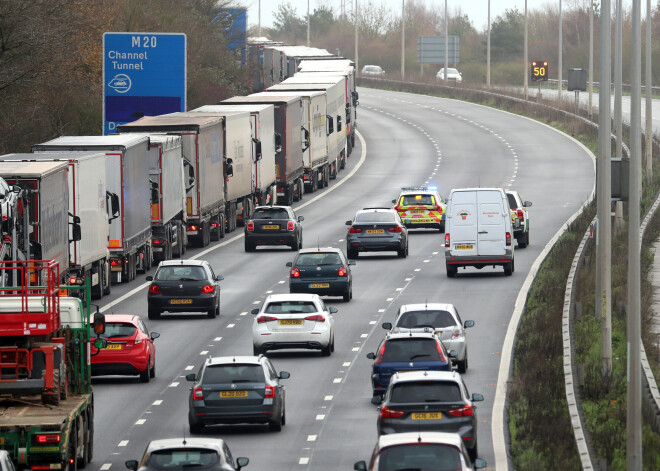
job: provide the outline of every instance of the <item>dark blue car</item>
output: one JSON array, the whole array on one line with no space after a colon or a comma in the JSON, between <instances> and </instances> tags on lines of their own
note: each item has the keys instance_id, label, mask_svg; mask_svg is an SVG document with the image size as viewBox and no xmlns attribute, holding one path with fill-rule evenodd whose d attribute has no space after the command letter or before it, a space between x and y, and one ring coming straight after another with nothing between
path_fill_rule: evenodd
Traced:
<instances>
[{"instance_id":1,"label":"dark blue car","mask_svg":"<svg viewBox=\"0 0 660 471\"><path fill-rule=\"evenodd\" d=\"M374 360L372 367L372 379L373 395L379 399L386 391L392 375L399 371L453 371L452 357L455 352L448 353L441 342L430 328L427 332L388 333L379 346L377 354L372 352L367 354L367 358Z\"/></svg>"}]
</instances>

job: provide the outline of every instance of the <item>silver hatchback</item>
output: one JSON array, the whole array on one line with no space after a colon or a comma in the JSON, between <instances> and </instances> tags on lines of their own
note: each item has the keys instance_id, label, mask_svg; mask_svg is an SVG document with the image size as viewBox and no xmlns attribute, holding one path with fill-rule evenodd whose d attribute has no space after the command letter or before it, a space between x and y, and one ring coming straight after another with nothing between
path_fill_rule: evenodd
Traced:
<instances>
[{"instance_id":1,"label":"silver hatchback","mask_svg":"<svg viewBox=\"0 0 660 471\"><path fill-rule=\"evenodd\" d=\"M424 304L412 304L402 305L397 313L394 323L383 323L383 328L395 332L422 331L426 328L433 328L435 333L441 340L447 351L455 351L457 355L455 361L459 373L466 373L468 366L468 351L467 338L465 329L475 326L474 320L467 320L463 322L457 310L453 304L445 303L428 303Z\"/></svg>"}]
</instances>

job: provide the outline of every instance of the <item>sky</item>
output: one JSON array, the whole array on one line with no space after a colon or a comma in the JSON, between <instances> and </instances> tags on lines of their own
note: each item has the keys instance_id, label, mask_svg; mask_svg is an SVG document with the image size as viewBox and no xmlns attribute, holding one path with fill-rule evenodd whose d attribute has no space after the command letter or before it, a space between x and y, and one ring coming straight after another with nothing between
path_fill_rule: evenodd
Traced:
<instances>
[{"instance_id":1,"label":"sky","mask_svg":"<svg viewBox=\"0 0 660 471\"><path fill-rule=\"evenodd\" d=\"M279 4L289 2L296 10L300 17L306 16L308 0L243 0L239 2L248 7L248 25L258 25L258 18L259 2L261 2L261 27L271 27L273 22L273 15ZM451 15L455 8L460 6L462 13L467 15L475 28L479 31L486 30L488 15L488 0L447 0L447 7ZM524 12L525 0L490 0L491 14L491 23L498 16L503 14L506 9L517 8L520 12ZM342 0L309 0L310 13L321 5L329 6L338 14L341 8ZM402 4L400 0L371 0L376 5L383 4L400 14ZM537 8L546 4L550 0L528 0L528 9ZM439 8L444 9L444 2L440 0L418 0L430 7L433 3ZM344 0L347 12L352 11L355 0ZM358 0L358 8L361 3L369 0Z\"/></svg>"}]
</instances>

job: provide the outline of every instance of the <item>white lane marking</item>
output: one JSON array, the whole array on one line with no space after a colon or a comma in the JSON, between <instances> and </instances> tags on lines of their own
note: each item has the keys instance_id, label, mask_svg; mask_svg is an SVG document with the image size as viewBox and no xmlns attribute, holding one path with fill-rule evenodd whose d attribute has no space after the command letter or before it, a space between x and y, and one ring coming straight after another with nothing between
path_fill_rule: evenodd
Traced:
<instances>
[{"instance_id":1,"label":"white lane marking","mask_svg":"<svg viewBox=\"0 0 660 471\"><path fill-rule=\"evenodd\" d=\"M141 425L145 423L146 421L146 419L140 419L135 422L135 425Z\"/></svg>"},{"instance_id":2,"label":"white lane marking","mask_svg":"<svg viewBox=\"0 0 660 471\"><path fill-rule=\"evenodd\" d=\"M413 270L416 272L422 271L420 270L422 269L418 268Z\"/></svg>"},{"instance_id":3,"label":"white lane marking","mask_svg":"<svg viewBox=\"0 0 660 471\"><path fill-rule=\"evenodd\" d=\"M423 260L423 263L427 263L431 261L428 259L425 260Z\"/></svg>"},{"instance_id":4,"label":"white lane marking","mask_svg":"<svg viewBox=\"0 0 660 471\"><path fill-rule=\"evenodd\" d=\"M325 418L325 414L320 414L316 415L316 420L324 420Z\"/></svg>"},{"instance_id":5,"label":"white lane marking","mask_svg":"<svg viewBox=\"0 0 660 471\"><path fill-rule=\"evenodd\" d=\"M308 464L309 460L309 458L307 457L301 457L299 460L299 464L304 465Z\"/></svg>"},{"instance_id":6,"label":"white lane marking","mask_svg":"<svg viewBox=\"0 0 660 471\"><path fill-rule=\"evenodd\" d=\"M355 352L359 351L360 348L358 347L354 347L353 346L352 351Z\"/></svg>"},{"instance_id":7,"label":"white lane marking","mask_svg":"<svg viewBox=\"0 0 660 471\"><path fill-rule=\"evenodd\" d=\"M162 400L158 399L160 400L155 400L152 404L152 405L157 406L162 404L163 400Z\"/></svg>"},{"instance_id":8,"label":"white lane marking","mask_svg":"<svg viewBox=\"0 0 660 471\"><path fill-rule=\"evenodd\" d=\"M307 440L309 442L311 442L316 441L317 437L317 435L308 435Z\"/></svg>"},{"instance_id":9,"label":"white lane marking","mask_svg":"<svg viewBox=\"0 0 660 471\"><path fill-rule=\"evenodd\" d=\"M119 447L123 447L127 446L127 445L129 442L129 440L122 440L124 441L120 441L118 445Z\"/></svg>"},{"instance_id":10,"label":"white lane marking","mask_svg":"<svg viewBox=\"0 0 660 471\"><path fill-rule=\"evenodd\" d=\"M374 320L373 320L369 322L370 325L374 325L378 322Z\"/></svg>"},{"instance_id":11,"label":"white lane marking","mask_svg":"<svg viewBox=\"0 0 660 471\"><path fill-rule=\"evenodd\" d=\"M386 301L389 302L393 301L394 298L390 297L391 298L387 298Z\"/></svg>"},{"instance_id":12,"label":"white lane marking","mask_svg":"<svg viewBox=\"0 0 660 471\"><path fill-rule=\"evenodd\" d=\"M342 379L343 378L334 378L333 383L341 383Z\"/></svg>"},{"instance_id":13,"label":"white lane marking","mask_svg":"<svg viewBox=\"0 0 660 471\"><path fill-rule=\"evenodd\" d=\"M255 301L254 300L253 305L257 305L261 303L261 301Z\"/></svg>"},{"instance_id":14,"label":"white lane marking","mask_svg":"<svg viewBox=\"0 0 660 471\"><path fill-rule=\"evenodd\" d=\"M221 340L223 338L221 337L217 337L213 339L215 340L213 341L217 342Z\"/></svg>"},{"instance_id":15,"label":"white lane marking","mask_svg":"<svg viewBox=\"0 0 660 471\"><path fill-rule=\"evenodd\" d=\"M242 312L238 315L243 316L247 315L247 312Z\"/></svg>"},{"instance_id":16,"label":"white lane marking","mask_svg":"<svg viewBox=\"0 0 660 471\"><path fill-rule=\"evenodd\" d=\"M277 282L280 284L283 284L287 281L281 280Z\"/></svg>"},{"instance_id":17,"label":"white lane marking","mask_svg":"<svg viewBox=\"0 0 660 471\"><path fill-rule=\"evenodd\" d=\"M368 334L366 333L364 333L359 337L363 338L367 338L368 336Z\"/></svg>"},{"instance_id":18,"label":"white lane marking","mask_svg":"<svg viewBox=\"0 0 660 471\"><path fill-rule=\"evenodd\" d=\"M412 280L412 278L405 278L404 281L408 281L407 282Z\"/></svg>"},{"instance_id":19,"label":"white lane marking","mask_svg":"<svg viewBox=\"0 0 660 471\"><path fill-rule=\"evenodd\" d=\"M436 251L431 253L434 255L436 255L440 252Z\"/></svg>"},{"instance_id":20,"label":"white lane marking","mask_svg":"<svg viewBox=\"0 0 660 471\"><path fill-rule=\"evenodd\" d=\"M329 396L325 396L324 399L326 401L330 401L334 398L333 397L332 395L327 395Z\"/></svg>"},{"instance_id":21,"label":"white lane marking","mask_svg":"<svg viewBox=\"0 0 660 471\"><path fill-rule=\"evenodd\" d=\"M272 294L273 292L273 290L267 290L266 293L268 294Z\"/></svg>"},{"instance_id":22,"label":"white lane marking","mask_svg":"<svg viewBox=\"0 0 660 471\"><path fill-rule=\"evenodd\" d=\"M227 328L232 328L236 325L232 323L233 324L229 324L228 323Z\"/></svg>"},{"instance_id":23,"label":"white lane marking","mask_svg":"<svg viewBox=\"0 0 660 471\"><path fill-rule=\"evenodd\" d=\"M400 287L395 289L397 290L395 291L401 291L405 288Z\"/></svg>"},{"instance_id":24,"label":"white lane marking","mask_svg":"<svg viewBox=\"0 0 660 471\"><path fill-rule=\"evenodd\" d=\"M378 312L381 313L386 311L386 309L379 309Z\"/></svg>"},{"instance_id":25,"label":"white lane marking","mask_svg":"<svg viewBox=\"0 0 660 471\"><path fill-rule=\"evenodd\" d=\"M202 351L201 350L200 355L207 355L209 352L205 350L206 351Z\"/></svg>"},{"instance_id":26,"label":"white lane marking","mask_svg":"<svg viewBox=\"0 0 660 471\"><path fill-rule=\"evenodd\" d=\"M171 387L177 387L179 384L179 382L173 382L168 386Z\"/></svg>"},{"instance_id":27,"label":"white lane marking","mask_svg":"<svg viewBox=\"0 0 660 471\"><path fill-rule=\"evenodd\" d=\"M347 367L351 365L351 362L345 362L341 365L344 367Z\"/></svg>"},{"instance_id":28,"label":"white lane marking","mask_svg":"<svg viewBox=\"0 0 660 471\"><path fill-rule=\"evenodd\" d=\"M194 368L194 366L192 365L188 365L190 366L186 366L185 369L187 371L193 370Z\"/></svg>"},{"instance_id":29,"label":"white lane marking","mask_svg":"<svg viewBox=\"0 0 660 471\"><path fill-rule=\"evenodd\" d=\"M106 471L110 469L112 465L111 463L105 463L100 467L100 471Z\"/></svg>"}]
</instances>

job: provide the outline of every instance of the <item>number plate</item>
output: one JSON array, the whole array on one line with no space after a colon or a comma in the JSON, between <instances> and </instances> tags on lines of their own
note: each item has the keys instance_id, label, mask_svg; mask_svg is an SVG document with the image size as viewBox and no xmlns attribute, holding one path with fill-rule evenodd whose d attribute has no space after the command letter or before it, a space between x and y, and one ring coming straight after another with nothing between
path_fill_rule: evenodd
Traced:
<instances>
[{"instance_id":1,"label":"number plate","mask_svg":"<svg viewBox=\"0 0 660 471\"><path fill-rule=\"evenodd\" d=\"M264 224L263 229L268 230L276 230L280 228L280 226L278 225L265 225Z\"/></svg>"},{"instance_id":2,"label":"number plate","mask_svg":"<svg viewBox=\"0 0 660 471\"><path fill-rule=\"evenodd\" d=\"M312 283L308 286L311 288L329 288L329 283Z\"/></svg>"},{"instance_id":3,"label":"number plate","mask_svg":"<svg viewBox=\"0 0 660 471\"><path fill-rule=\"evenodd\" d=\"M423 214L427 212L426 210L411 210L411 213L414 214Z\"/></svg>"},{"instance_id":4,"label":"number plate","mask_svg":"<svg viewBox=\"0 0 660 471\"><path fill-rule=\"evenodd\" d=\"M455 245L455 249L458 250L470 250L474 248L473 244L458 244L460 245Z\"/></svg>"},{"instance_id":5,"label":"number plate","mask_svg":"<svg viewBox=\"0 0 660 471\"><path fill-rule=\"evenodd\" d=\"M4 445L5 443L5 439L4 437L0 437L0 445Z\"/></svg>"},{"instance_id":6,"label":"number plate","mask_svg":"<svg viewBox=\"0 0 660 471\"><path fill-rule=\"evenodd\" d=\"M366 232L366 234L382 234L384 233L384 229L367 229Z\"/></svg>"},{"instance_id":7,"label":"number plate","mask_svg":"<svg viewBox=\"0 0 660 471\"><path fill-rule=\"evenodd\" d=\"M412 414L412 419L415 420L439 420L443 417L441 412L418 412Z\"/></svg>"},{"instance_id":8,"label":"number plate","mask_svg":"<svg viewBox=\"0 0 660 471\"><path fill-rule=\"evenodd\" d=\"M192 299L171 299L170 302L170 304L192 304Z\"/></svg>"},{"instance_id":9,"label":"number plate","mask_svg":"<svg viewBox=\"0 0 660 471\"><path fill-rule=\"evenodd\" d=\"M282 319L284 320L280 320L279 323L281 325L301 325L303 324L303 320L301 319Z\"/></svg>"},{"instance_id":10,"label":"number plate","mask_svg":"<svg viewBox=\"0 0 660 471\"><path fill-rule=\"evenodd\" d=\"M103 349L105 350L121 350L121 344L108 344L106 348Z\"/></svg>"},{"instance_id":11,"label":"number plate","mask_svg":"<svg viewBox=\"0 0 660 471\"><path fill-rule=\"evenodd\" d=\"M248 395L248 391L244 390L242 391L220 391L220 398L226 398L243 397L247 397Z\"/></svg>"}]
</instances>

